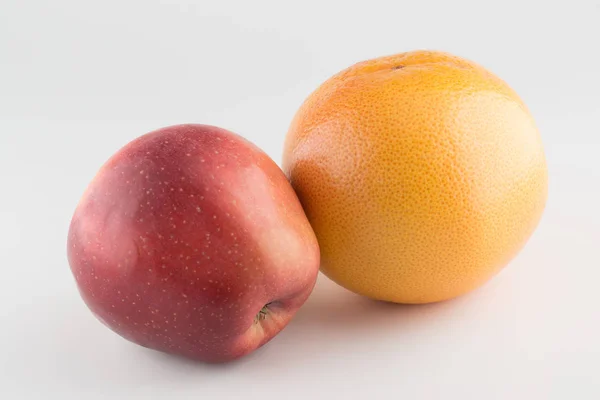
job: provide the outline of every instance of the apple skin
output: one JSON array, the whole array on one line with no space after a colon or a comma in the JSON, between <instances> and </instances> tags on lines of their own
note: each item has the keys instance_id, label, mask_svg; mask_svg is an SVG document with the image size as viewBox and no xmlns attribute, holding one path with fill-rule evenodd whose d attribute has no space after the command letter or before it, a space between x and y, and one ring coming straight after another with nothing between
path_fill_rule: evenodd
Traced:
<instances>
[{"instance_id":1,"label":"apple skin","mask_svg":"<svg viewBox=\"0 0 600 400\"><path fill-rule=\"evenodd\" d=\"M129 143L105 163L86 190L72 218L68 236L68 259L82 298L96 317L119 335L142 346L207 362L224 362L248 354L268 341L282 329L305 301L314 287L319 267L319 249L316 238L295 193L280 169L266 154L245 139L217 127L202 125L178 125L151 132Z\"/></svg>"}]
</instances>

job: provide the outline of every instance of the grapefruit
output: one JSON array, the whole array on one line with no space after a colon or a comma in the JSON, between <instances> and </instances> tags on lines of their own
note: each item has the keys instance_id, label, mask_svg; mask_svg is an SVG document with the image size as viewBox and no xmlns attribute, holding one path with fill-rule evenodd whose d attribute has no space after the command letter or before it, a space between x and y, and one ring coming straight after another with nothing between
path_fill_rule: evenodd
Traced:
<instances>
[{"instance_id":1,"label":"grapefruit","mask_svg":"<svg viewBox=\"0 0 600 400\"><path fill-rule=\"evenodd\" d=\"M480 286L505 266L522 248L540 220L547 196L547 170L541 139L533 119L525 104L506 83L476 63L445 53L429 51L415 51L358 63L332 77L311 94L298 111L289 129L284 148L283 167L303 206L317 236L321 249L321 270L335 282L355 292L375 299L401 303L429 303L453 298Z\"/></svg>"}]
</instances>

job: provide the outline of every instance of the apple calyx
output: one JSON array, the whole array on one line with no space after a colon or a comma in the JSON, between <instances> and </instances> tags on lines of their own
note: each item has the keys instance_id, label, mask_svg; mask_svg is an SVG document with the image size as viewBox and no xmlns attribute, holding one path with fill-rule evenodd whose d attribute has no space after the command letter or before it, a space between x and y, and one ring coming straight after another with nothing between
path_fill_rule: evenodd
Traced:
<instances>
[{"instance_id":1,"label":"apple calyx","mask_svg":"<svg viewBox=\"0 0 600 400\"><path fill-rule=\"evenodd\" d=\"M255 318L254 322L257 323L262 320L266 319L268 314L269 308L268 308L272 303L273 302L268 302L270 303L265 304L255 317Z\"/></svg>"}]
</instances>

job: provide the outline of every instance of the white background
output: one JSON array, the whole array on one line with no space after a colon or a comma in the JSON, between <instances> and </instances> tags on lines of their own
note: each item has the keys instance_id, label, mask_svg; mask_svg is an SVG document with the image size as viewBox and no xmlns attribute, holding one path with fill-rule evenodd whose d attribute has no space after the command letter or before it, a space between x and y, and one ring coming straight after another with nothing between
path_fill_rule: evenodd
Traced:
<instances>
[{"instance_id":1,"label":"white background","mask_svg":"<svg viewBox=\"0 0 600 400\"><path fill-rule=\"evenodd\" d=\"M0 399L238 399L384 399L600 399L600 128L600 1L416 1L204 1L55 1L0 0ZM103 162L122 145L145 132L170 124L196 122L222 126L249 138L280 162L283 139L293 114L309 92L334 73L360 60L421 48L445 50L475 60L505 79L529 105L542 133L550 170L550 198L542 223L524 250L499 276L478 291L451 302L424 306L392 306L370 302L343 290L321 276L316 291L285 331L255 354L229 365L209 366L177 359L129 344L96 321L80 299L66 260L66 235L70 218L81 193Z\"/></svg>"}]
</instances>

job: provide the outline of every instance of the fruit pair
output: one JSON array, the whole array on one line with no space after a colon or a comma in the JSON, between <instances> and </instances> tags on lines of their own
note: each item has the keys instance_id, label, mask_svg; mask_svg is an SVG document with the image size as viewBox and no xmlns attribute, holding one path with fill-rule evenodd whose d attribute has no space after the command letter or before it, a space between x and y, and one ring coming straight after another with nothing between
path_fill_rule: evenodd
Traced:
<instances>
[{"instance_id":1,"label":"fruit pair","mask_svg":"<svg viewBox=\"0 0 600 400\"><path fill-rule=\"evenodd\" d=\"M292 122L285 146L283 166L287 177L268 156L244 139L218 128L201 125L181 125L152 132L126 145L104 165L81 199L71 223L68 244L69 261L84 300L99 319L122 336L144 346L207 361L225 361L247 354L277 334L311 293L319 269L344 287L376 299L405 303L422 303L450 299L481 285L508 262L524 244L540 218L546 198L547 173L539 134L524 104L504 82L472 62L439 52L413 52L360 63L331 78L308 98Z\"/></svg>"}]
</instances>

